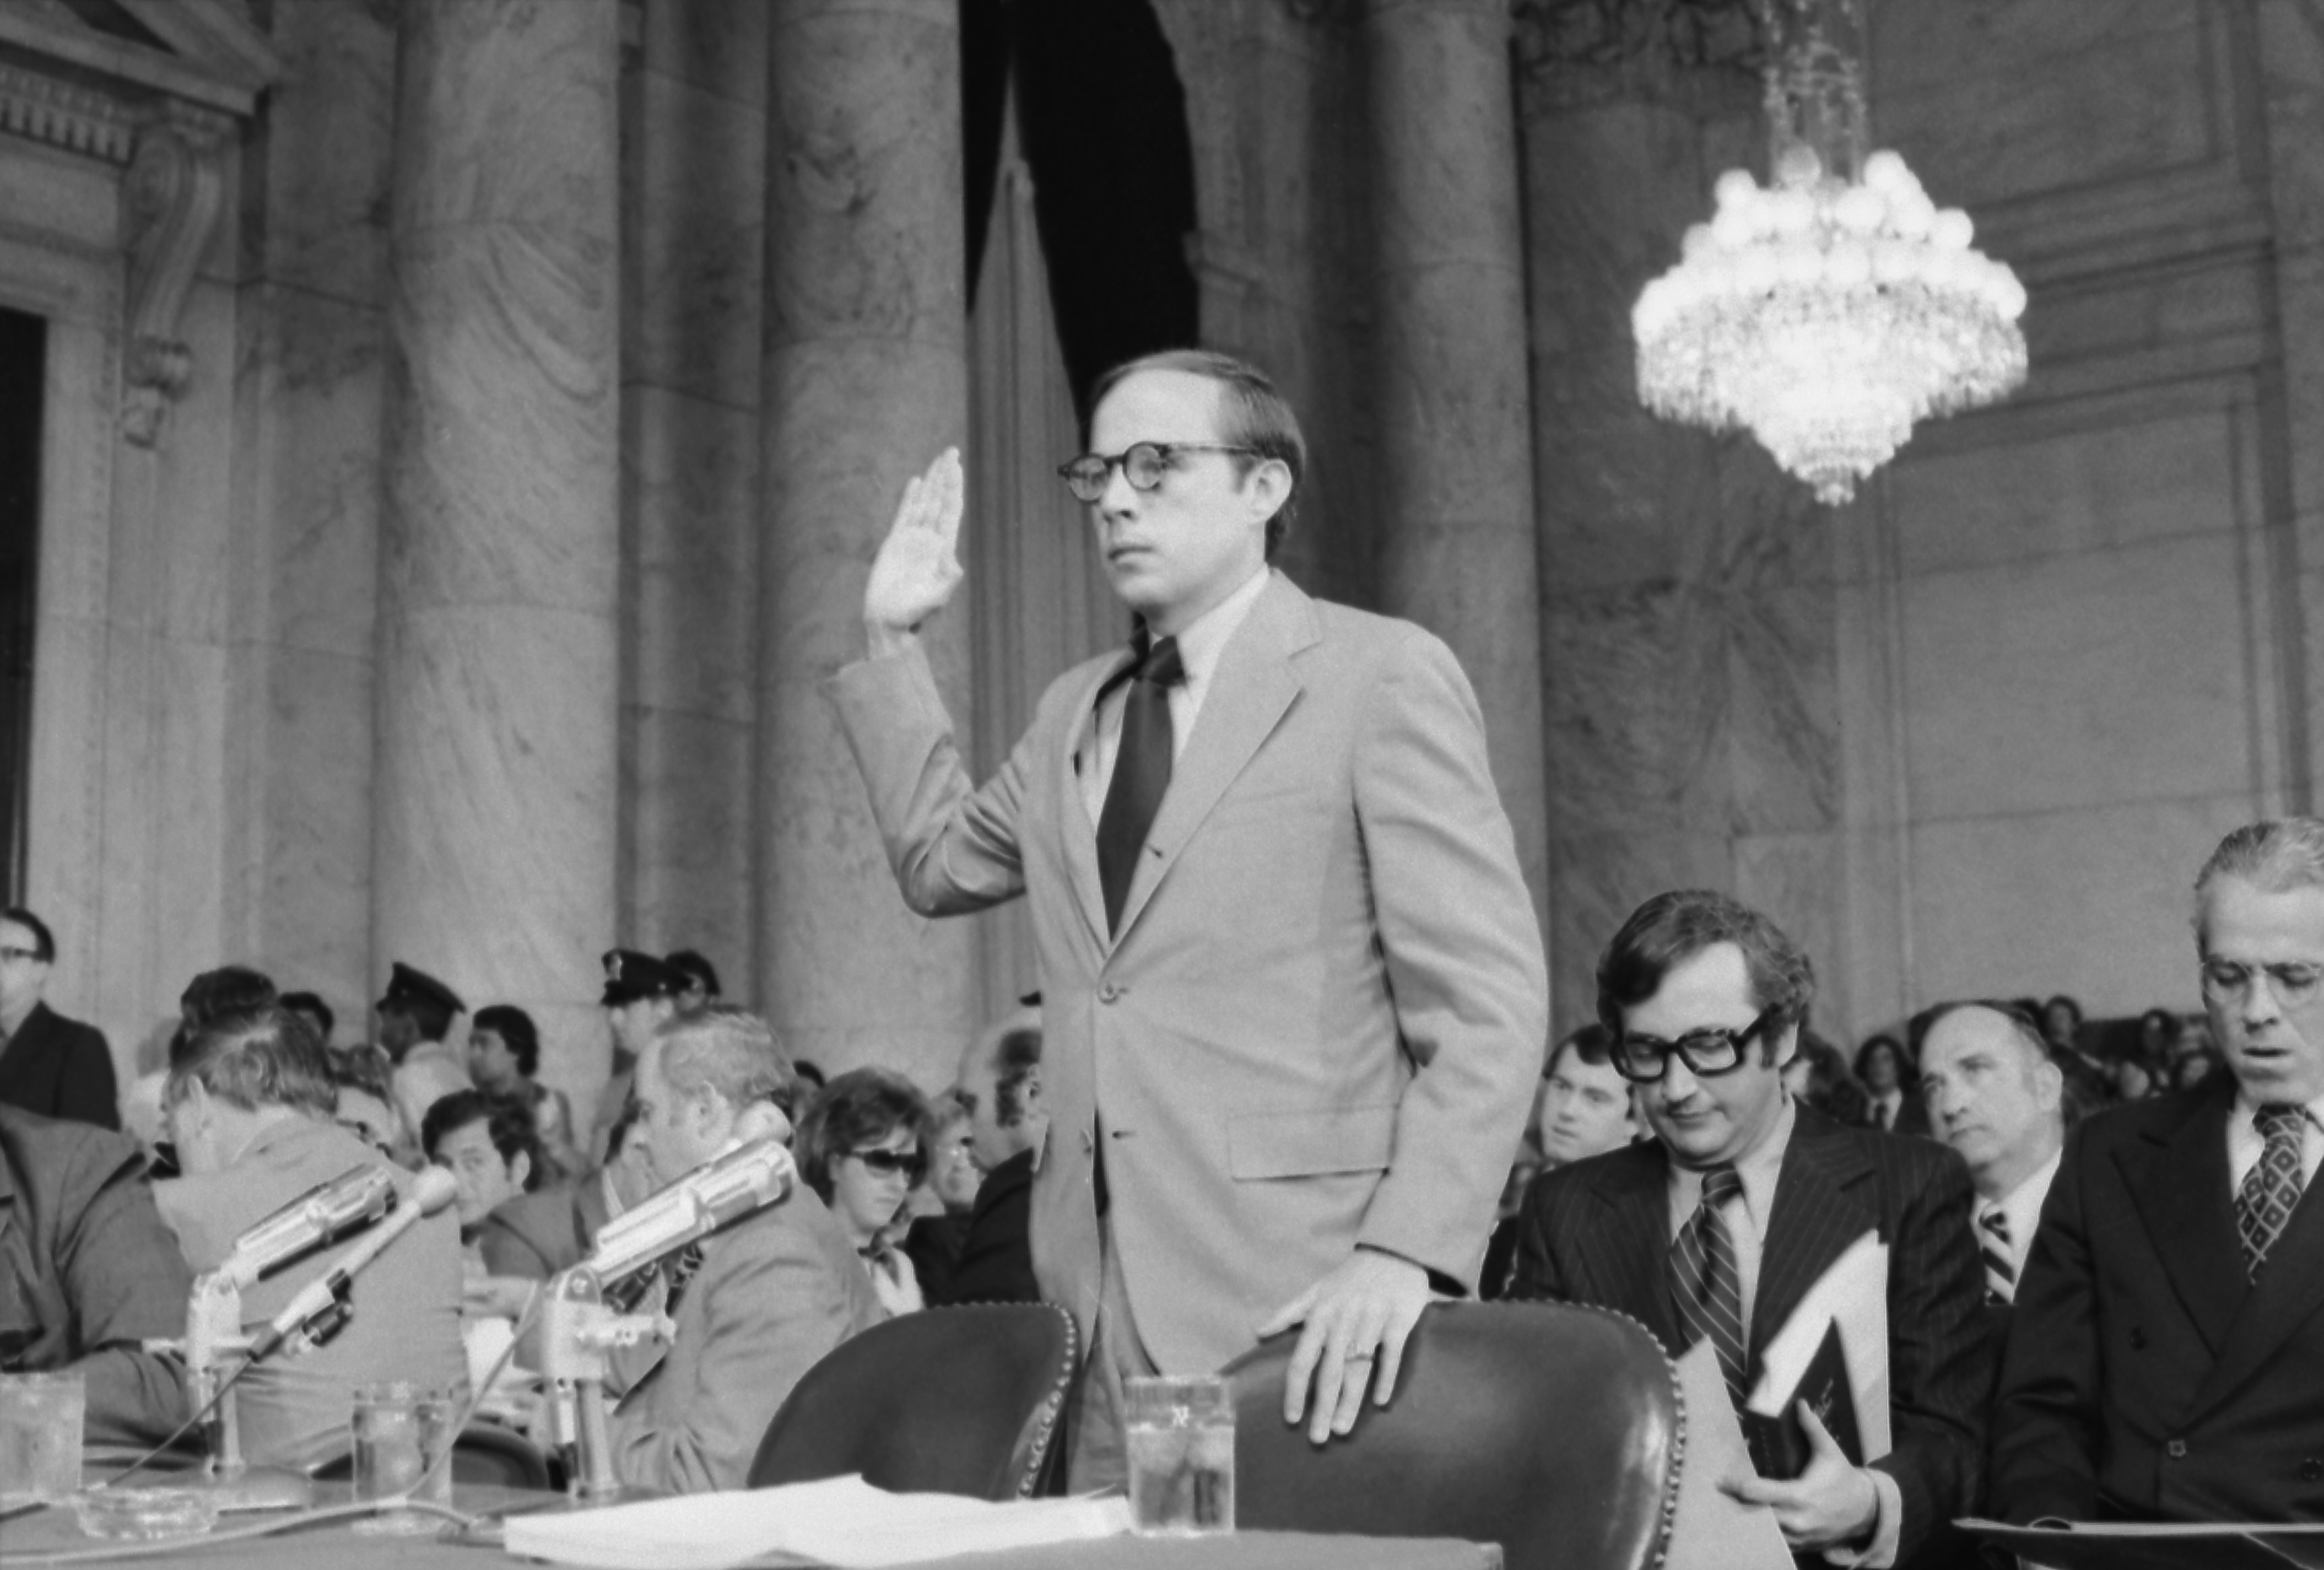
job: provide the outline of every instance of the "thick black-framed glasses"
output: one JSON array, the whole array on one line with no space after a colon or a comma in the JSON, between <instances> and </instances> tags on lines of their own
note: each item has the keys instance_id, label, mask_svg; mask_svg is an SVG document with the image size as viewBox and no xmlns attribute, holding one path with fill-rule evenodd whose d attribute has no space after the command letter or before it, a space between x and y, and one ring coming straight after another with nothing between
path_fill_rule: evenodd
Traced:
<instances>
[{"instance_id":1,"label":"thick black-framed glasses","mask_svg":"<svg viewBox=\"0 0 2324 1570\"><path fill-rule=\"evenodd\" d=\"M1733 1071L1742 1064L1747 1045L1771 1027L1782 1015L1781 1006L1770 1006L1738 1032L1722 1028L1706 1028L1686 1032L1675 1041L1625 1031L1618 1032L1612 1059L1618 1073L1632 1083L1657 1083L1665 1076L1670 1058L1675 1055L1697 1077L1715 1077Z\"/></svg>"},{"instance_id":2,"label":"thick black-framed glasses","mask_svg":"<svg viewBox=\"0 0 2324 1570\"><path fill-rule=\"evenodd\" d=\"M1083 503L1096 503L1102 496L1113 466L1120 466L1132 488L1143 492L1154 490L1173 466L1175 455L1191 453L1218 453L1260 457L1255 448L1242 445L1203 443L1137 442L1117 455L1085 454L1058 466L1057 473L1065 479L1073 494Z\"/></svg>"}]
</instances>

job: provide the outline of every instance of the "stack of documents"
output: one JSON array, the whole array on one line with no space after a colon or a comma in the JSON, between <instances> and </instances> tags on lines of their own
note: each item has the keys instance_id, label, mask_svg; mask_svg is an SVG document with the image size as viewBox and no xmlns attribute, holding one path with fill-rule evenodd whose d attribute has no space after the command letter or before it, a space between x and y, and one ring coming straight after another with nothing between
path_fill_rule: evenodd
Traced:
<instances>
[{"instance_id":1,"label":"stack of documents","mask_svg":"<svg viewBox=\"0 0 2324 1570\"><path fill-rule=\"evenodd\" d=\"M950 1494L891 1494L850 1476L807 1483L676 1498L563 1514L512 1516L505 1522L505 1549L514 1555L605 1570L722 1570L773 1555L854 1570L913 1564L952 1556L1101 1538L1126 1532L1130 1525L1128 1501L1122 1498L1039 1500L997 1503Z\"/></svg>"}]
</instances>

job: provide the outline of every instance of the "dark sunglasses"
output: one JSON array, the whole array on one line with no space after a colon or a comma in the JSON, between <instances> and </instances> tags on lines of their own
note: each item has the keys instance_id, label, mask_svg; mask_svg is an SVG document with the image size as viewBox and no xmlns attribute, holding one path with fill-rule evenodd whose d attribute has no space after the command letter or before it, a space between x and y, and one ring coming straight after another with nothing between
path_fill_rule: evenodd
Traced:
<instances>
[{"instance_id":1,"label":"dark sunglasses","mask_svg":"<svg viewBox=\"0 0 2324 1570\"><path fill-rule=\"evenodd\" d=\"M1612 1058L1618 1074L1635 1083L1656 1083L1665 1076L1670 1059L1675 1056L1697 1077L1713 1077L1731 1072L1742 1064L1746 1045L1777 1021L1781 1009L1771 1006L1738 1032L1722 1028L1707 1028L1688 1031L1675 1041L1626 1031L1618 1032Z\"/></svg>"},{"instance_id":2,"label":"dark sunglasses","mask_svg":"<svg viewBox=\"0 0 2324 1570\"><path fill-rule=\"evenodd\" d=\"M915 1182L919 1180L926 1169L925 1158L917 1150L853 1150L847 1153L863 1163L868 1169L882 1175L903 1173Z\"/></svg>"}]
</instances>

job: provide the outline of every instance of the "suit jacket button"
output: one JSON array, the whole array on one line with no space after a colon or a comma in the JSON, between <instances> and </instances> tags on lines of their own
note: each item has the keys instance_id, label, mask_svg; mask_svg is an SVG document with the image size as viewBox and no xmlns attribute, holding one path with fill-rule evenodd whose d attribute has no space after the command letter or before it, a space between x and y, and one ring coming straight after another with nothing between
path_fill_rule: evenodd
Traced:
<instances>
[{"instance_id":1,"label":"suit jacket button","mask_svg":"<svg viewBox=\"0 0 2324 1570\"><path fill-rule=\"evenodd\" d=\"M2324 1460L2315 1456L2303 1458L2299 1470L2301 1481L2312 1482L2324 1480Z\"/></svg>"},{"instance_id":2,"label":"suit jacket button","mask_svg":"<svg viewBox=\"0 0 2324 1570\"><path fill-rule=\"evenodd\" d=\"M1106 1003L1112 1003L1122 994L1123 989L1112 983L1109 982L1102 984L1098 994L1101 1001Z\"/></svg>"},{"instance_id":3,"label":"suit jacket button","mask_svg":"<svg viewBox=\"0 0 2324 1570\"><path fill-rule=\"evenodd\" d=\"M2128 1334L2129 1346L2134 1350L2144 1350L2147 1344L2146 1338L2142 1326L2132 1326Z\"/></svg>"},{"instance_id":4,"label":"suit jacket button","mask_svg":"<svg viewBox=\"0 0 2324 1570\"><path fill-rule=\"evenodd\" d=\"M2187 1445L2183 1438L2175 1438L2169 1439L2164 1447L2166 1455L2172 1459L2181 1459L2187 1455Z\"/></svg>"}]
</instances>

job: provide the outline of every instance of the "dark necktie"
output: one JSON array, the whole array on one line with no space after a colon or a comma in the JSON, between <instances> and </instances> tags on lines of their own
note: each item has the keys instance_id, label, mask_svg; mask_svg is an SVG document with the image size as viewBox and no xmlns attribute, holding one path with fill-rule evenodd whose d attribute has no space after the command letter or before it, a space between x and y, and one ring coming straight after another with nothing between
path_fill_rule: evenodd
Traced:
<instances>
[{"instance_id":1,"label":"dark necktie","mask_svg":"<svg viewBox=\"0 0 2324 1570\"><path fill-rule=\"evenodd\" d=\"M2237 1197L2238 1226L2248 1275L2255 1281L2274 1242L2287 1224L2304 1187L2301 1167L2304 1113L2299 1106L2264 1106L2255 1113L2255 1126L2265 1140L2263 1154L2242 1183Z\"/></svg>"},{"instance_id":2,"label":"dark necktie","mask_svg":"<svg viewBox=\"0 0 2324 1570\"><path fill-rule=\"evenodd\" d=\"M1142 626L1133 645L1137 657L1124 704L1113 771L1097 827L1097 853L1110 933L1116 929L1145 840L1171 778L1175 741L1167 689L1185 679L1176 639L1166 637L1148 644Z\"/></svg>"},{"instance_id":3,"label":"dark necktie","mask_svg":"<svg viewBox=\"0 0 2324 1570\"><path fill-rule=\"evenodd\" d=\"M1978 1216L1979 1249L1986 1273L1987 1303L2004 1306L2014 1301L2015 1279L2014 1251L2007 1217L1997 1205L1985 1210Z\"/></svg>"},{"instance_id":4,"label":"dark necktie","mask_svg":"<svg viewBox=\"0 0 2324 1570\"><path fill-rule=\"evenodd\" d=\"M1711 1341L1733 1404L1739 1412L1748 1395L1744 1384L1746 1357L1738 1270L1732 1238L1721 1209L1727 1202L1742 1195L1740 1178L1732 1167L1720 1167L1703 1173L1701 1200L1673 1244L1669 1259L1670 1283L1679 1317L1686 1328L1688 1347L1707 1335Z\"/></svg>"}]
</instances>

